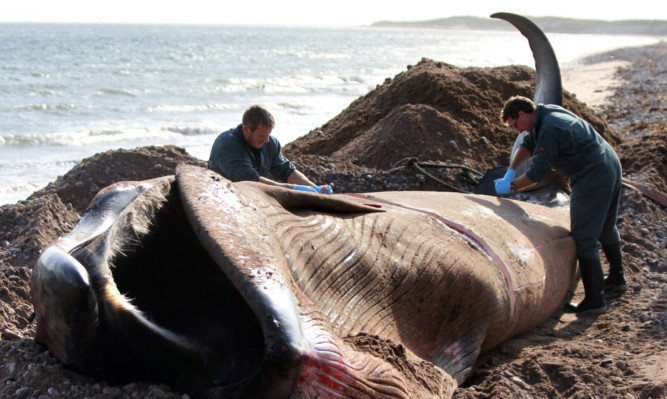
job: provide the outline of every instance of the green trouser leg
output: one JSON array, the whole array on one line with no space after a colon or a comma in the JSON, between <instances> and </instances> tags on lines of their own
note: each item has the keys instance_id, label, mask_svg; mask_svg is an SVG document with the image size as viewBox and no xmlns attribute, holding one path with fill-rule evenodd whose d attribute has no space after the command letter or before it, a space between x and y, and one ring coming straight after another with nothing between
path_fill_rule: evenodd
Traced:
<instances>
[{"instance_id":1,"label":"green trouser leg","mask_svg":"<svg viewBox=\"0 0 667 399\"><path fill-rule=\"evenodd\" d=\"M609 289L620 292L626 291L628 288L628 284L624 274L622 263L622 255L620 242L619 244L605 245L601 246L610 265L610 271L608 276L604 280L604 285L605 289Z\"/></svg>"},{"instance_id":2,"label":"green trouser leg","mask_svg":"<svg viewBox=\"0 0 667 399\"><path fill-rule=\"evenodd\" d=\"M566 306L566 310L577 313L590 313L597 314L606 312L607 308L603 295L604 283L604 275L602 269L601 263L599 259L584 259L580 258L579 263L581 275L581 279L584 287L585 297L583 301L577 305L571 303Z\"/></svg>"}]
</instances>

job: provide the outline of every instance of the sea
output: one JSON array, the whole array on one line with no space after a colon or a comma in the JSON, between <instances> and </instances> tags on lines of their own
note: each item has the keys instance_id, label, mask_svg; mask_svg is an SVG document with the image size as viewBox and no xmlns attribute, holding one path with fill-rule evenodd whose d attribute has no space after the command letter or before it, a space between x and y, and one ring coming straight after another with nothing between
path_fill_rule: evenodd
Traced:
<instances>
[{"instance_id":1,"label":"sea","mask_svg":"<svg viewBox=\"0 0 667 399\"><path fill-rule=\"evenodd\" d=\"M460 66L492 67L512 64L535 65L527 40L518 32L505 32L354 27L91 24L52 24L0 23L0 205L14 203L24 199L65 173L83 159L107 150L155 145L176 145L184 148L193 156L207 161L212 143L220 132L239 125L244 108L254 104L264 104L274 115L277 124L273 132L283 145L321 126L345 109L351 102L425 58ZM584 56L616 48L650 44L658 39L642 36L554 34L548 34L562 68L575 65Z\"/></svg>"}]
</instances>

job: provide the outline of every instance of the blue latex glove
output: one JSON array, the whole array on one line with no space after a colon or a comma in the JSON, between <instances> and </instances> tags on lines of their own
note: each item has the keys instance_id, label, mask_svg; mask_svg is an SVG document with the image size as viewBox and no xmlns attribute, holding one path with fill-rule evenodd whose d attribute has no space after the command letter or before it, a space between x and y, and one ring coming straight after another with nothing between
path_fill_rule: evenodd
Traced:
<instances>
[{"instance_id":1,"label":"blue latex glove","mask_svg":"<svg viewBox=\"0 0 667 399\"><path fill-rule=\"evenodd\" d=\"M324 185L320 186L315 186L320 192L320 193L329 195L332 194L333 194L333 190L331 186L329 185Z\"/></svg>"},{"instance_id":2,"label":"blue latex glove","mask_svg":"<svg viewBox=\"0 0 667 399\"><path fill-rule=\"evenodd\" d=\"M312 192L322 194L332 194L333 190L330 185L317 186L295 185L294 184L294 189L297 190L301 191Z\"/></svg>"},{"instance_id":3,"label":"blue latex glove","mask_svg":"<svg viewBox=\"0 0 667 399\"><path fill-rule=\"evenodd\" d=\"M498 179L494 180L495 189L497 193L501 195L505 194L509 194L511 191L511 184L517 172L513 169L508 169L506 173L502 179Z\"/></svg>"},{"instance_id":4,"label":"blue latex glove","mask_svg":"<svg viewBox=\"0 0 667 399\"><path fill-rule=\"evenodd\" d=\"M308 192L319 193L321 192L316 189L316 186L296 185L294 185L294 189L296 190Z\"/></svg>"}]
</instances>

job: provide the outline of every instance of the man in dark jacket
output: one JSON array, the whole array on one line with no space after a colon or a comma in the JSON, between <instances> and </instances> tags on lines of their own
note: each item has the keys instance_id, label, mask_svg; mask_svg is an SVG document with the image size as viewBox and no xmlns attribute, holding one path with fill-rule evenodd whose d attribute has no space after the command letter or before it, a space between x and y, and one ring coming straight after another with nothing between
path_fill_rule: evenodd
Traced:
<instances>
[{"instance_id":1,"label":"man in dark jacket","mask_svg":"<svg viewBox=\"0 0 667 399\"><path fill-rule=\"evenodd\" d=\"M234 182L247 180L260 182L292 189L328 194L332 193L331 187L327 185L319 186L314 184L287 159L282 155L281 146L278 140L270 135L275 125L274 117L263 106L255 105L248 108L244 113L241 124L236 127L220 134L216 139L212 147L207 167Z\"/></svg>"},{"instance_id":2,"label":"man in dark jacket","mask_svg":"<svg viewBox=\"0 0 667 399\"><path fill-rule=\"evenodd\" d=\"M585 294L584 300L577 305L567 304L567 310L579 313L604 313L607 309L603 294L604 287L624 292L628 287L622 267L620 236L616 226L622 179L620 162L614 150L587 122L561 107L553 105L535 104L528 98L515 95L506 102L501 113L501 120L521 132L526 131L530 133L516 152L504 178L495 180L495 188L499 195L528 187L542 180L551 169L570 179L572 189L570 200L571 233L575 243ZM599 248L600 244L610 265L610 274L605 279L602 271ZM532 157L531 162L525 174L515 179L515 169Z\"/></svg>"}]
</instances>

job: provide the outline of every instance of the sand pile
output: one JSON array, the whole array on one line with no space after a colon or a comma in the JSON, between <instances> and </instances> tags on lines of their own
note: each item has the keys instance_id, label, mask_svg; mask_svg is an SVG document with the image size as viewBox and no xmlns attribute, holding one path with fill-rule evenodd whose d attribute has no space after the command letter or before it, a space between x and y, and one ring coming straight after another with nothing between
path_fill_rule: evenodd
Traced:
<instances>
[{"instance_id":1,"label":"sand pile","mask_svg":"<svg viewBox=\"0 0 667 399\"><path fill-rule=\"evenodd\" d=\"M517 134L499 121L499 113L504 102L513 95L522 95L532 99L536 77L533 69L520 66L493 68L460 68L423 58L421 62L353 102L349 107L319 129L286 145L285 154L306 154L327 156L333 159L349 161L359 165L377 169L389 169L404 157L415 157L422 161L439 161L466 165L483 172L496 166L508 164L510 151ZM564 99L564 106L589 121L606 140L616 145L622 138L597 114L577 100L567 92Z\"/></svg>"}]
</instances>

